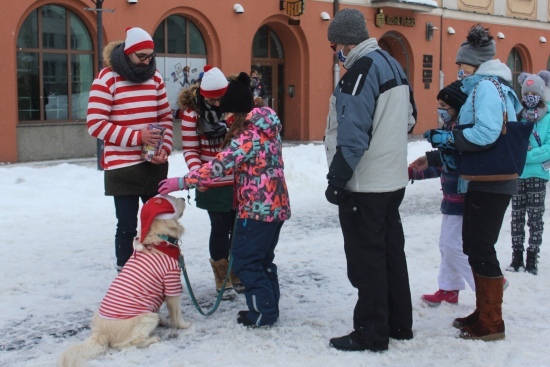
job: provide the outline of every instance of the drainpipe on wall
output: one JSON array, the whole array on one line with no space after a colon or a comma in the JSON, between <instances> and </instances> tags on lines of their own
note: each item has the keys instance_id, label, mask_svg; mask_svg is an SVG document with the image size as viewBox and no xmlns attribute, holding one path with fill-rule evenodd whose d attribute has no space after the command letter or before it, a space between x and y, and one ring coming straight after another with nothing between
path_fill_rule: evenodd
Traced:
<instances>
[{"instance_id":1,"label":"drainpipe on wall","mask_svg":"<svg viewBox=\"0 0 550 367\"><path fill-rule=\"evenodd\" d=\"M443 33L444 35L443 26L443 13L440 18L440 24L439 28L440 30L439 34L440 38L439 55L439 90L443 89L445 85L444 84L444 73L442 69L442 59Z\"/></svg>"},{"instance_id":2,"label":"drainpipe on wall","mask_svg":"<svg viewBox=\"0 0 550 367\"><path fill-rule=\"evenodd\" d=\"M336 54L334 54L333 59L333 81L334 87L336 87L340 79L340 71L339 60ZM333 18L334 20L334 16L338 13L339 9L339 0L333 0Z\"/></svg>"}]
</instances>

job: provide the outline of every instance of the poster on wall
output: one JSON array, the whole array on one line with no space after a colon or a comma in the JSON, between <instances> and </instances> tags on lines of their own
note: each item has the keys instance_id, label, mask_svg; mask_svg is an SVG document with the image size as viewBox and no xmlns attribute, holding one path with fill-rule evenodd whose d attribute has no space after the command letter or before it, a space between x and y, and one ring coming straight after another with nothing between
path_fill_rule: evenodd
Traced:
<instances>
[{"instance_id":1,"label":"poster on wall","mask_svg":"<svg viewBox=\"0 0 550 367\"><path fill-rule=\"evenodd\" d=\"M177 118L177 109L178 111L177 99L181 90L189 87L197 81L201 72L206 64L206 58L190 58L168 57L157 57L156 60L157 64L157 68L163 76L168 99L174 118Z\"/></svg>"}]
</instances>

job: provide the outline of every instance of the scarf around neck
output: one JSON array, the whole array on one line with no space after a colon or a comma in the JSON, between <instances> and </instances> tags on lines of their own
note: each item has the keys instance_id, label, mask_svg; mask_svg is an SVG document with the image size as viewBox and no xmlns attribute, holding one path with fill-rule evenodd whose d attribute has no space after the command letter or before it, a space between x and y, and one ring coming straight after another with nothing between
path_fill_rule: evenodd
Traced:
<instances>
[{"instance_id":1,"label":"scarf around neck","mask_svg":"<svg viewBox=\"0 0 550 367\"><path fill-rule=\"evenodd\" d=\"M197 132L204 134L209 140L223 139L227 131L226 122L222 120L223 114L218 106L212 106L206 103L204 97L198 93L197 96L197 105L199 106L200 112L198 115L197 128Z\"/></svg>"},{"instance_id":2,"label":"scarf around neck","mask_svg":"<svg viewBox=\"0 0 550 367\"><path fill-rule=\"evenodd\" d=\"M362 57L366 54L370 52L374 51L380 48L378 45L376 38L370 38L357 45L351 50L347 56L346 60L344 63L344 68L349 70L349 69L353 64L356 60Z\"/></svg>"},{"instance_id":3,"label":"scarf around neck","mask_svg":"<svg viewBox=\"0 0 550 367\"><path fill-rule=\"evenodd\" d=\"M155 60L150 61L149 65L143 66L134 65L129 59L124 52L125 43L124 42L114 47L112 51L110 57L111 64L113 69L124 78L129 81L135 83L143 83L152 78L156 71L156 64Z\"/></svg>"}]
</instances>

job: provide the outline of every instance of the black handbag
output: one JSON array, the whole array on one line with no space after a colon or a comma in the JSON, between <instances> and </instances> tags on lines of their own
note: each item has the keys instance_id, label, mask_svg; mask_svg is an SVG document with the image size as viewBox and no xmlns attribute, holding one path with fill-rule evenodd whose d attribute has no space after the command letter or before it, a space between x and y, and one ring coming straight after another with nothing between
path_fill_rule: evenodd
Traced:
<instances>
[{"instance_id":1,"label":"black handbag","mask_svg":"<svg viewBox=\"0 0 550 367\"><path fill-rule=\"evenodd\" d=\"M528 122L508 121L506 106L503 115L503 123L501 133L494 144L488 146L488 149L477 151L459 152L455 157L457 165L457 169L462 178L472 181L496 181L509 180L517 178L522 174L525 164L529 142L529 138L533 128L534 123ZM483 80L490 80L495 84L505 107L506 101L500 83L493 78L487 78ZM474 124L457 125L454 129L462 129L471 128ZM472 103L474 103L477 85L473 92ZM474 111L474 122L475 120L475 109Z\"/></svg>"}]
</instances>

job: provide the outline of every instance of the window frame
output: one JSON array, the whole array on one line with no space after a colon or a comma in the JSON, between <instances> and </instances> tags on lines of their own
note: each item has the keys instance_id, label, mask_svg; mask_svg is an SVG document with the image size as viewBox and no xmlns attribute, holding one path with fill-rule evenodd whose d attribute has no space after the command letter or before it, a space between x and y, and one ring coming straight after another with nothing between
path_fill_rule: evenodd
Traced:
<instances>
[{"instance_id":1,"label":"window frame","mask_svg":"<svg viewBox=\"0 0 550 367\"><path fill-rule=\"evenodd\" d=\"M19 91L20 85L18 81L17 83L18 115L17 119L18 125L30 124L59 123L85 122L87 118L73 118L73 103L72 92L73 88L72 63L74 55L81 56L83 55L91 57L91 68L90 73L95 74L96 49L92 39L92 34L81 17L68 7L58 4L45 4L34 9L29 13L22 24L36 12L36 24L31 25L36 27L31 37L36 37L37 44L37 48L18 47L16 51L16 59L20 53L30 53L37 54L38 60L39 112L39 119L22 120L19 118L21 111L19 103L21 97ZM43 102L48 98L45 94L45 79L49 75L45 75L44 58L44 54L64 55L66 60L65 65L65 71L67 78L63 82L65 83L67 92L67 118L63 119L45 119L46 115L46 104ZM53 6L64 9L65 13L65 23L66 49L44 47L43 42L44 38L43 23L43 16L50 12ZM80 21L90 40L90 50L83 50L72 48L75 43L73 37L71 37L71 17L75 17ZM16 42L18 39L22 28L20 28L17 35ZM20 74L18 70L16 77L19 80ZM91 87L91 82L87 90L89 94Z\"/></svg>"}]
</instances>

